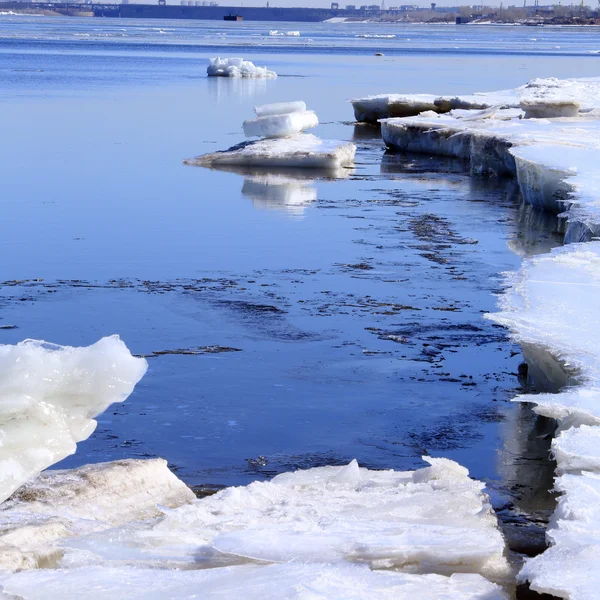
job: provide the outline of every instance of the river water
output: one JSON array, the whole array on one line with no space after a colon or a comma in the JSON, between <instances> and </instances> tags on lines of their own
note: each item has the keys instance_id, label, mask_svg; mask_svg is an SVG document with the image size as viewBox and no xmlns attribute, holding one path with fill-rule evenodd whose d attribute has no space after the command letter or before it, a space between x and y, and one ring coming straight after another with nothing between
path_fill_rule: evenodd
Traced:
<instances>
[{"instance_id":1,"label":"river water","mask_svg":"<svg viewBox=\"0 0 600 600\"><path fill-rule=\"evenodd\" d=\"M58 18L0 16L0 204L2 212L0 271L0 344L35 338L71 345L90 344L105 335L120 334L133 353L147 356L151 368L128 401L100 416L97 430L61 467L126 457L162 456L190 484L211 486L241 484L295 468L346 462L354 457L368 467L404 469L420 466L422 454L451 457L466 465L474 476L492 482L506 480L506 448L515 432L516 408L508 402L522 386L516 374L522 355L503 330L481 317L494 309L503 271L517 269L522 255L541 252L561 243L555 220L522 207L514 182L470 178L461 162L387 154L375 128L353 125L349 97L386 92L466 93L517 86L536 76L578 77L598 75L600 37L592 29L352 24L276 24L279 31L300 31L300 36L269 36L273 24ZM339 180L252 172L227 172L182 166L182 159L241 142L241 123L258 103L303 99L320 117L317 136L356 141L356 168ZM279 72L277 80L208 80L204 73L209 56L241 56Z\"/></svg>"}]
</instances>

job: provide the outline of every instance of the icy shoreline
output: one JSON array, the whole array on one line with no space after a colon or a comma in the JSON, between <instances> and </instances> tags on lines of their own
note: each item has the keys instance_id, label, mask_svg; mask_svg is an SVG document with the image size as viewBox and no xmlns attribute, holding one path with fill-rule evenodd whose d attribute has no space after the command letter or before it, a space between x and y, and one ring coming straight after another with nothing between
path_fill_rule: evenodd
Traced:
<instances>
[{"instance_id":1,"label":"icy shoreline","mask_svg":"<svg viewBox=\"0 0 600 600\"><path fill-rule=\"evenodd\" d=\"M598 192L600 152L600 79L574 80L535 80L513 91L454 99L417 96L379 96L353 101L356 114L364 120L386 111L413 111L414 116L381 119L382 137L389 148L458 158L468 161L473 175L515 176L526 203L559 214L566 221L564 242L568 245L536 258L526 259L519 272L508 276L508 288L500 300L501 312L487 317L510 329L516 342L542 347L579 374L582 383L556 394L524 395L514 400L536 404L534 411L558 421L558 434L551 447L557 463L556 490L561 493L556 511L546 534L550 548L538 556L527 560L518 579L530 582L532 590L574 600L590 599L597 594L597 578L592 574L600 553L600 515L595 508L599 498L600 454L600 358L596 338L599 309L596 290L600 287L600 242L592 240L600 230L600 200Z\"/></svg>"}]
</instances>

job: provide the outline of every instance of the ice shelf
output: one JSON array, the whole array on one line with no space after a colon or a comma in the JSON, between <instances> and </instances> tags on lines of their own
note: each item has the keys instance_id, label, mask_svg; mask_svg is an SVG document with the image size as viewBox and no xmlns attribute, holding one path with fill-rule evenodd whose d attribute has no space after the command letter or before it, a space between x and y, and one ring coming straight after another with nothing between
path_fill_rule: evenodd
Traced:
<instances>
[{"instance_id":1,"label":"ice shelf","mask_svg":"<svg viewBox=\"0 0 600 600\"><path fill-rule=\"evenodd\" d=\"M207 77L214 77L251 78L276 78L278 74L264 67L259 67L254 65L251 61L247 61L241 58L223 58L218 57L211 58L207 70Z\"/></svg>"},{"instance_id":2,"label":"ice shelf","mask_svg":"<svg viewBox=\"0 0 600 600\"><path fill-rule=\"evenodd\" d=\"M96 427L94 417L102 412L112 403L125 401L148 368L146 361L132 356L118 336L105 337L91 346L79 348L53 345L42 341L28 340L16 345L0 345L0 502L6 500L17 488L49 466L75 452L77 443L89 437Z\"/></svg>"},{"instance_id":3,"label":"ice shelf","mask_svg":"<svg viewBox=\"0 0 600 600\"><path fill-rule=\"evenodd\" d=\"M353 165L356 149L355 145L349 142L322 140L311 134L299 134L291 137L260 140L241 143L227 150L208 154L185 160L184 164L203 166L237 165L242 166L296 168L304 168L334 170Z\"/></svg>"}]
</instances>

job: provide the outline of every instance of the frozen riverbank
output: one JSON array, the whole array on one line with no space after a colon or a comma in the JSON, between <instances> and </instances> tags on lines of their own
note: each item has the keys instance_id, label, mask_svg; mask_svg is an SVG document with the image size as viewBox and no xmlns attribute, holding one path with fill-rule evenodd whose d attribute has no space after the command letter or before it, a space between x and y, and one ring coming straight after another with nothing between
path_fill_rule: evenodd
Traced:
<instances>
[{"instance_id":1,"label":"frozen riverbank","mask_svg":"<svg viewBox=\"0 0 600 600\"><path fill-rule=\"evenodd\" d=\"M600 243L592 240L600 230L600 197L598 191L600 155L600 80L551 80L534 81L512 92L490 97L486 110L473 104L472 97L452 100L458 108L443 115L439 114L443 99L432 107L423 105L423 97L364 99L356 109L362 115L370 101L374 115L385 104L401 103L405 110L426 111L418 116L382 119L382 136L388 146L398 150L444 155L469 161L472 174L513 175L517 180L524 200L532 205L561 215L565 222L565 243L577 242L536 258L526 259L520 271L508 280L509 287L501 299L501 312L489 317L509 328L519 343L542 347L578 374L580 385L566 388L561 393L520 396L517 400L534 403L536 412L556 420L559 427L552 449L560 476L555 485L560 495L556 512L547 534L551 549L527 561L520 575L521 580L531 582L532 589L575 600L593 598L597 590L597 580L589 575L600 551L600 521L593 507L597 501L597 474L600 463L600 405L597 336L599 304L596 293L600 283Z\"/></svg>"}]
</instances>

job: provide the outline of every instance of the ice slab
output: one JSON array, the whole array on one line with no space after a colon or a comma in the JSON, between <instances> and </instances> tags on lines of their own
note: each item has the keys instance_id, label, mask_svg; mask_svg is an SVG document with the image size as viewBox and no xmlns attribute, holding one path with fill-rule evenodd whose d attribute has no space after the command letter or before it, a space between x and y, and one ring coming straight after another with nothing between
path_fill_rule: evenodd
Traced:
<instances>
[{"instance_id":1,"label":"ice slab","mask_svg":"<svg viewBox=\"0 0 600 600\"><path fill-rule=\"evenodd\" d=\"M255 106L254 110L257 116L261 117L273 115L280 115L298 112L304 112L307 108L305 102L301 101L294 101L290 102L274 103Z\"/></svg>"},{"instance_id":2,"label":"ice slab","mask_svg":"<svg viewBox=\"0 0 600 600\"><path fill-rule=\"evenodd\" d=\"M318 117L314 111L303 111L280 114L271 114L251 120L246 120L243 124L244 134L248 137L278 138L292 136L298 134L307 129L315 127L319 124Z\"/></svg>"},{"instance_id":3,"label":"ice slab","mask_svg":"<svg viewBox=\"0 0 600 600\"><path fill-rule=\"evenodd\" d=\"M147 460L125 460L90 465L70 470L47 471L23 486L7 501L0 506L0 569L7 570L24 569L50 565L61 556L60 539L106 529L136 520L153 518L163 514L164 507L178 507L195 499L193 492L168 470L166 461L159 459Z\"/></svg>"},{"instance_id":4,"label":"ice slab","mask_svg":"<svg viewBox=\"0 0 600 600\"><path fill-rule=\"evenodd\" d=\"M207 76L212 77L253 78L276 78L278 74L264 67L255 66L251 61L247 61L241 58L223 58L217 57L211 58L207 70Z\"/></svg>"},{"instance_id":5,"label":"ice slab","mask_svg":"<svg viewBox=\"0 0 600 600\"><path fill-rule=\"evenodd\" d=\"M49 466L75 452L77 443L89 437L96 427L94 417L101 413L112 403L125 401L148 368L145 359L134 358L118 336L107 337L88 347L79 348L53 345L42 341L26 340L18 345L0 345L0 502L6 500L17 488Z\"/></svg>"},{"instance_id":6,"label":"ice slab","mask_svg":"<svg viewBox=\"0 0 600 600\"><path fill-rule=\"evenodd\" d=\"M70 539L63 563L75 566L104 564L115 567L115 560L157 565L217 567L256 561L306 563L363 563L375 568L393 568L410 572L449 575L456 572L475 573L496 581L504 580L510 572L504 553L504 541L482 483L469 479L467 470L450 460L427 458L432 466L412 472L372 471L359 467L355 460L345 467L323 467L279 475L269 482L256 482L244 487L229 488L209 497L168 512L161 519Z\"/></svg>"},{"instance_id":7,"label":"ice slab","mask_svg":"<svg viewBox=\"0 0 600 600\"><path fill-rule=\"evenodd\" d=\"M233 165L257 167L304 168L334 170L353 165L356 148L354 144L347 142L328 140L321 140L312 134L299 134L292 137L277 139L268 139L242 143L227 150L208 154L185 160L183 164L203 166L220 166Z\"/></svg>"},{"instance_id":8,"label":"ice slab","mask_svg":"<svg viewBox=\"0 0 600 600\"><path fill-rule=\"evenodd\" d=\"M227 600L242 597L246 600L310 600L323 599L366 600L370 598L381 600L413 600L418 597L433 600L506 600L507 596L495 585L476 575L459 574L448 577L375 571L359 565L295 564L265 565L248 565L201 570L161 570L136 567L103 568L94 566L69 570L63 569L20 573L0 578L0 584L6 593L15 595L24 600L62 600L67 597L84 597L90 600L102 600L125 597L131 600L152 600L206 598Z\"/></svg>"},{"instance_id":9,"label":"ice slab","mask_svg":"<svg viewBox=\"0 0 600 600\"><path fill-rule=\"evenodd\" d=\"M554 439L552 443L552 451L557 462L557 469L559 473L582 470L600 472L600 427L594 426L581 425L580 427L574 427L561 432L559 436ZM597 400L600 400L600 396L597 396Z\"/></svg>"},{"instance_id":10,"label":"ice slab","mask_svg":"<svg viewBox=\"0 0 600 600\"><path fill-rule=\"evenodd\" d=\"M555 486L562 494L558 500L558 506L547 534L551 547L539 556L527 560L519 576L522 581L529 580L533 590L572 600L589 600L598 596L599 583L598 566L600 559L600 475L586 472L580 474L566 474L557 479Z\"/></svg>"}]
</instances>

